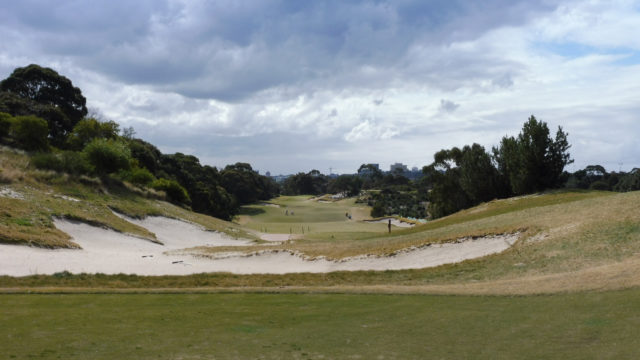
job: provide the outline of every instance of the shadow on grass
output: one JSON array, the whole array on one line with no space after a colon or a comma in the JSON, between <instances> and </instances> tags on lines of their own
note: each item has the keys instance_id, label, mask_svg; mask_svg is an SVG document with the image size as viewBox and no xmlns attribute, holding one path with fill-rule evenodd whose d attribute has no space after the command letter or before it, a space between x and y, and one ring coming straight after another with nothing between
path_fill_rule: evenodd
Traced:
<instances>
[{"instance_id":1,"label":"shadow on grass","mask_svg":"<svg viewBox=\"0 0 640 360\"><path fill-rule=\"evenodd\" d=\"M264 209L255 207L241 207L239 211L239 215L243 215L254 216L262 214L266 212Z\"/></svg>"}]
</instances>

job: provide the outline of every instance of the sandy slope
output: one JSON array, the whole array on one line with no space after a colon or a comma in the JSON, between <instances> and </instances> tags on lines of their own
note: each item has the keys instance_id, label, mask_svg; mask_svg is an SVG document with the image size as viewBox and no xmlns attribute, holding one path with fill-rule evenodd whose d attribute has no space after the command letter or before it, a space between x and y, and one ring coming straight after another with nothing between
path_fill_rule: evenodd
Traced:
<instances>
[{"instance_id":1,"label":"sandy slope","mask_svg":"<svg viewBox=\"0 0 640 360\"><path fill-rule=\"evenodd\" d=\"M240 274L259 273L325 272L345 270L376 270L422 268L461 261L503 251L517 240L517 235L498 236L463 240L457 243L429 246L405 251L389 257L378 257L366 256L348 259L337 262L324 259L306 260L303 256L286 252L263 252L250 256L229 253L217 259L213 259L178 250L198 246L248 245L249 240L237 240L220 233L206 231L195 225L177 220L158 217L153 217L142 220L130 220L154 232L164 245L160 245L142 239L81 223L62 220L55 220L56 227L70 234L83 250L58 249L51 250L12 245L0 245L0 275L22 276L33 274L50 274L66 270L75 273L127 273L143 275L178 275L207 272L231 272Z\"/></svg>"}]
</instances>

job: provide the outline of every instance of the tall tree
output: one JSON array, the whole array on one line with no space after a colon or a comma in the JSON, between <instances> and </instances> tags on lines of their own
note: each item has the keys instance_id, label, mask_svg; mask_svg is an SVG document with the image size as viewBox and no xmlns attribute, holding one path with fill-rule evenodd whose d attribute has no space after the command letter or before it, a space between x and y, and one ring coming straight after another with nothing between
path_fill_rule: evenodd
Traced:
<instances>
[{"instance_id":1,"label":"tall tree","mask_svg":"<svg viewBox=\"0 0 640 360\"><path fill-rule=\"evenodd\" d=\"M13 115L24 115L35 114L47 120L51 137L55 143L61 144L68 132L87 114L86 101L79 88L73 86L70 80L51 69L32 64L25 67L16 68L9 77L0 82L0 92L10 93L2 97L2 107ZM16 97L27 101L20 102Z\"/></svg>"},{"instance_id":2,"label":"tall tree","mask_svg":"<svg viewBox=\"0 0 640 360\"><path fill-rule=\"evenodd\" d=\"M509 137L504 137L499 148L493 148L494 158L501 176L508 181L512 193L516 195L531 193L560 186L564 180L562 176L565 166L573 162L568 151L571 146L568 142L566 133L559 127L556 133L555 139L551 139L549 129L546 123L538 120L532 115L524 125L522 130L517 138Z\"/></svg>"}]
</instances>

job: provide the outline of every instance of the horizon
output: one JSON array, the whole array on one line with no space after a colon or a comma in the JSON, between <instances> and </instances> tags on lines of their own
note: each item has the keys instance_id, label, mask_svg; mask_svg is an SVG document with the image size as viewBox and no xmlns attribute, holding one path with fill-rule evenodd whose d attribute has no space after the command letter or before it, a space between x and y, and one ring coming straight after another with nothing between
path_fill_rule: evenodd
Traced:
<instances>
[{"instance_id":1,"label":"horizon","mask_svg":"<svg viewBox=\"0 0 640 360\"><path fill-rule=\"evenodd\" d=\"M516 136L529 115L547 123L553 135L559 125L569 134L570 152L575 162L565 169L572 172L597 163L610 171L627 171L640 166L640 126L637 96L640 92L640 44L633 30L640 26L640 1L518 1L492 0L481 5L462 1L413 1L301 2L275 1L241 3L168 0L164 1L54 2L45 4L29 1L4 3L0 17L0 78L7 78L15 68L33 63L52 68L82 90L90 110L125 127L133 127L138 137L157 146L164 153L180 152L197 156L202 163L220 168L243 161L262 173L292 174L314 170L339 174L354 173L362 163L379 163L382 170L397 162L420 169L432 162L435 151L479 143L489 151L504 136Z\"/></svg>"}]
</instances>

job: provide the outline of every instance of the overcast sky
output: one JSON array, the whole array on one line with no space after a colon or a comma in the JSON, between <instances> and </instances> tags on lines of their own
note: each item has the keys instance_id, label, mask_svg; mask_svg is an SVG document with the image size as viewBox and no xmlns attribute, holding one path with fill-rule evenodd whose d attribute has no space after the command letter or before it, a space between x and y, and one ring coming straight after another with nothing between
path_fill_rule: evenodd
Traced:
<instances>
[{"instance_id":1,"label":"overcast sky","mask_svg":"<svg viewBox=\"0 0 640 360\"><path fill-rule=\"evenodd\" d=\"M263 173L282 174L318 169L322 172L354 173L361 163L379 163L384 170L395 161L420 168L432 162L435 151L476 142L490 149L505 135L516 135L531 114L548 123L554 133L559 125L569 134L574 171L590 164L601 164L609 170L640 168L640 1L399 0L395 1L239 1L144 0L72 1L0 0L0 78L5 78L16 68L33 63L53 68L73 81L87 98L89 108L126 127L133 126L137 136L158 146L165 153L181 152L198 156L202 163L222 167L229 163L248 162Z\"/></svg>"}]
</instances>

